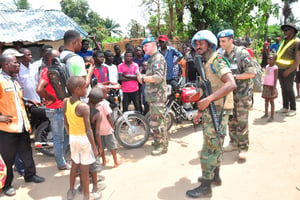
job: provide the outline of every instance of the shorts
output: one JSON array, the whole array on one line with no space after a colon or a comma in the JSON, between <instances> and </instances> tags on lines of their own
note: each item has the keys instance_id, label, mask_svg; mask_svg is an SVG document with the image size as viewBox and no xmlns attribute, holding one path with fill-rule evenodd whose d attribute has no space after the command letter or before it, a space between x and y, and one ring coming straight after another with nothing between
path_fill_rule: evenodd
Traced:
<instances>
[{"instance_id":1,"label":"shorts","mask_svg":"<svg viewBox=\"0 0 300 200\"><path fill-rule=\"evenodd\" d=\"M109 135L101 135L101 141L102 149L104 149L106 148L110 151L111 150L117 149L117 146L116 141L114 135L115 134L111 134Z\"/></svg>"},{"instance_id":2,"label":"shorts","mask_svg":"<svg viewBox=\"0 0 300 200\"><path fill-rule=\"evenodd\" d=\"M76 164L89 165L95 162L95 158L92 150L91 145L87 137L88 136L74 136L70 135L70 142L71 156L72 162L73 160Z\"/></svg>"},{"instance_id":3,"label":"shorts","mask_svg":"<svg viewBox=\"0 0 300 200\"><path fill-rule=\"evenodd\" d=\"M295 81L296 83L300 83L300 71L296 71Z\"/></svg>"},{"instance_id":4,"label":"shorts","mask_svg":"<svg viewBox=\"0 0 300 200\"><path fill-rule=\"evenodd\" d=\"M101 164L99 158L100 157L97 157L95 162L89 165L89 172L100 172L101 170Z\"/></svg>"}]
</instances>

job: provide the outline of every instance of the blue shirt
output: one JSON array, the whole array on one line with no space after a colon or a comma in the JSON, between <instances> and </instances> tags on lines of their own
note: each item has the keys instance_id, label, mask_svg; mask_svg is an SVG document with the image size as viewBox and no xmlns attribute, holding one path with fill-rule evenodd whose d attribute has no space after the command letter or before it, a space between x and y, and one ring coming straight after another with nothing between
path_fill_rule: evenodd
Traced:
<instances>
[{"instance_id":1,"label":"blue shirt","mask_svg":"<svg viewBox=\"0 0 300 200\"><path fill-rule=\"evenodd\" d=\"M165 55L164 55L167 65L167 71L166 80L169 80L174 79L174 75L173 68L174 64L173 60L175 56L182 58L183 56L178 50L172 47L168 46L167 45L167 50ZM160 47L159 46L159 51L163 56L163 54Z\"/></svg>"},{"instance_id":2,"label":"blue shirt","mask_svg":"<svg viewBox=\"0 0 300 200\"><path fill-rule=\"evenodd\" d=\"M276 42L274 43L270 46L270 50L272 51L272 49L275 49L276 51L277 52L279 48L280 44L280 43L277 44Z\"/></svg>"},{"instance_id":3,"label":"blue shirt","mask_svg":"<svg viewBox=\"0 0 300 200\"><path fill-rule=\"evenodd\" d=\"M93 55L93 51L91 50L87 50L87 52L85 53L80 50L80 51L76 53L83 58L87 56L92 56Z\"/></svg>"}]
</instances>

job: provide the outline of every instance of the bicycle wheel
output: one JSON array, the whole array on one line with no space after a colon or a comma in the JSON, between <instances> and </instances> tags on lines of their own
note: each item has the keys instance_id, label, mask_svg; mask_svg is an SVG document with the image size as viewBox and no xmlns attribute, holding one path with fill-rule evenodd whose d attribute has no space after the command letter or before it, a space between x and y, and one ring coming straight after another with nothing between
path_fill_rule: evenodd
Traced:
<instances>
[{"instance_id":1,"label":"bicycle wheel","mask_svg":"<svg viewBox=\"0 0 300 200\"><path fill-rule=\"evenodd\" d=\"M127 148L137 148L143 146L148 139L149 137L149 133L150 127L148 122L144 116L140 114L136 113L132 113L126 114L126 111L118 120L116 125L115 134L117 140L118 140L119 144Z\"/></svg>"}]
</instances>

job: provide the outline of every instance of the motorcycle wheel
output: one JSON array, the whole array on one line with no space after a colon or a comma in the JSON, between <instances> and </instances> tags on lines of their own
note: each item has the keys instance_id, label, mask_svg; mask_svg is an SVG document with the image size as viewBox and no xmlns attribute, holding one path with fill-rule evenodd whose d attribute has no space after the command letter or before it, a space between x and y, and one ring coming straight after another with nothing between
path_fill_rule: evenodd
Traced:
<instances>
[{"instance_id":1,"label":"motorcycle wheel","mask_svg":"<svg viewBox=\"0 0 300 200\"><path fill-rule=\"evenodd\" d=\"M167 126L167 131L169 131L173 125L175 120L175 113L174 115L173 111L169 111L166 116L165 118ZM150 112L148 112L145 116L148 121L149 121L150 116Z\"/></svg>"},{"instance_id":2,"label":"motorcycle wheel","mask_svg":"<svg viewBox=\"0 0 300 200\"><path fill-rule=\"evenodd\" d=\"M147 120L143 115L136 113L132 113L127 115L127 119L130 124L131 124L131 129L128 125L125 120L126 119L121 119L121 120L117 122L115 129L115 134L116 138L120 145L121 145L126 148L137 148L142 146L145 144L149 137L149 132L150 128L149 124Z\"/></svg>"},{"instance_id":3,"label":"motorcycle wheel","mask_svg":"<svg viewBox=\"0 0 300 200\"><path fill-rule=\"evenodd\" d=\"M50 121L44 121L46 122L42 122L37 128L35 132L35 142L48 143L53 143L53 138L51 130ZM37 150L46 155L50 156L54 156L53 144L52 147L48 147L36 148ZM51 146L50 144L49 146Z\"/></svg>"}]
</instances>

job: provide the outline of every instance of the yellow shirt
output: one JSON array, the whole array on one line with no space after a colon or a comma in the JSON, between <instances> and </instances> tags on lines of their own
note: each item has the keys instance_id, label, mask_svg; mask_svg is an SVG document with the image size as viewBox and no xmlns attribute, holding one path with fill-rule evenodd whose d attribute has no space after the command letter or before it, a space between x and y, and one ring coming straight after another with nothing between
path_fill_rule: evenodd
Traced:
<instances>
[{"instance_id":1,"label":"yellow shirt","mask_svg":"<svg viewBox=\"0 0 300 200\"><path fill-rule=\"evenodd\" d=\"M79 100L77 101L72 104L71 105L70 98L67 100L66 111L66 115L67 121L69 125L69 135L76 136L85 136L86 134L86 128L84 122L84 118L82 117L77 116L76 112L75 111L76 107L82 102Z\"/></svg>"}]
</instances>

